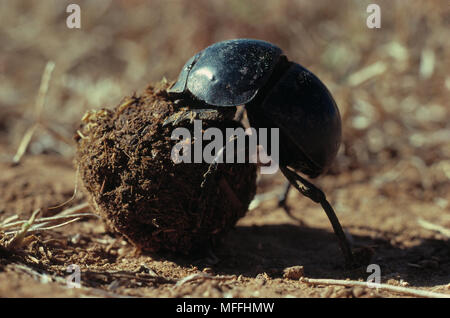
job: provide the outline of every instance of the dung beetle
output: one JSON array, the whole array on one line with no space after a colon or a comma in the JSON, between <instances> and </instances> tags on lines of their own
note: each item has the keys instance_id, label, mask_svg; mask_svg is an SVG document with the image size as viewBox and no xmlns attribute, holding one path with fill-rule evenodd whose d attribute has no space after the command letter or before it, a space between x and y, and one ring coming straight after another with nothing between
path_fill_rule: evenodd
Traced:
<instances>
[{"instance_id":1,"label":"dung beetle","mask_svg":"<svg viewBox=\"0 0 450 318\"><path fill-rule=\"evenodd\" d=\"M224 109L244 104L251 127L257 128L279 128L280 140L279 145L280 149L279 166L283 174L297 190L322 206L329 218L339 242L347 265L354 264L352 251L340 224L331 206L328 202L323 192L295 172L295 169L313 178L325 172L336 156L341 140L341 123L339 111L332 96L326 87L315 75L299 64L289 61L280 48L268 42L252 39L235 39L216 43L201 51L188 60L182 69L176 82L167 91L171 98L188 100L200 103L208 109Z\"/></svg>"}]
</instances>

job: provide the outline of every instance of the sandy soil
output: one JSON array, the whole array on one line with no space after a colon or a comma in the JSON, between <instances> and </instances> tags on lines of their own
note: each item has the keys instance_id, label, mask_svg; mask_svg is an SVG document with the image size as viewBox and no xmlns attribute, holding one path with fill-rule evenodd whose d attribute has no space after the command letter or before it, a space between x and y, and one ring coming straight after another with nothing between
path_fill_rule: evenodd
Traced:
<instances>
[{"instance_id":1,"label":"sandy soil","mask_svg":"<svg viewBox=\"0 0 450 318\"><path fill-rule=\"evenodd\" d=\"M12 254L0 253L0 295L8 297L136 296L157 297L292 297L396 297L404 295L365 288L310 286L297 280L283 278L283 269L298 265L304 266L305 276L311 278L332 278L366 280L368 275L363 268L350 271L344 269L342 257L328 221L321 209L293 191L288 199L293 214L302 221L300 225L278 208L276 198L264 202L247 214L214 252L218 259L215 263L211 258L188 259L169 254L149 255L141 254L122 238L106 233L100 220L86 219L64 227L39 234L20 252ZM341 221L356 245L371 246L375 252L373 263L380 265L383 282L450 294L449 284L450 270L449 241L442 235L425 229L418 224L418 217L449 226L450 220L435 203L423 201L415 197L412 189L401 196L394 189L376 187L370 173L356 171L350 174L326 177L319 183L327 191ZM57 204L70 197L74 186L75 170L70 162L55 155L28 156L21 165L13 167L4 163L1 167L0 186L2 193L0 204L2 219L21 210L20 218L26 218L33 209ZM80 265L82 289L66 288L65 277L69 275L66 271L69 264ZM260 180L259 192L274 191L283 183L283 177L277 176ZM190 275L206 273L208 278L200 277L183 283L182 279ZM69 205L83 203L83 195L79 194ZM447 183L443 192L450 193Z\"/></svg>"}]
</instances>

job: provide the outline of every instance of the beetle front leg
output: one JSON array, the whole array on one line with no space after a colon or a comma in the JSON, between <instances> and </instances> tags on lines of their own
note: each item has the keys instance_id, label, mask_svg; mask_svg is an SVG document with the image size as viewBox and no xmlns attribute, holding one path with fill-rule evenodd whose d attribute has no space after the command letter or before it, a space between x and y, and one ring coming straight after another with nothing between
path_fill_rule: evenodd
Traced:
<instances>
[{"instance_id":1,"label":"beetle front leg","mask_svg":"<svg viewBox=\"0 0 450 318\"><path fill-rule=\"evenodd\" d=\"M181 110L170 116L163 122L163 126L171 124L174 126L178 125L182 121L188 120L192 123L195 119L202 120L218 120L223 117L222 113L215 109L181 109Z\"/></svg>"},{"instance_id":2,"label":"beetle front leg","mask_svg":"<svg viewBox=\"0 0 450 318\"><path fill-rule=\"evenodd\" d=\"M303 178L293 171L286 167L279 166L282 172L293 186L301 193L305 196L309 198L316 203L320 203L322 207L327 215L330 221L338 240L341 249L344 255L346 266L351 267L355 266L354 256L351 249L350 244L347 239L345 235L341 225L333 209L327 200L325 195L322 190L321 190L314 185Z\"/></svg>"},{"instance_id":3,"label":"beetle front leg","mask_svg":"<svg viewBox=\"0 0 450 318\"><path fill-rule=\"evenodd\" d=\"M209 166L208 169L203 176L203 180L200 187L204 188L205 187L209 180L214 174L217 170L217 169L219 162L219 158L222 157L228 145L233 144L237 137L236 136L232 136L229 140L227 140L225 144L218 152L215 157L213 161Z\"/></svg>"}]
</instances>

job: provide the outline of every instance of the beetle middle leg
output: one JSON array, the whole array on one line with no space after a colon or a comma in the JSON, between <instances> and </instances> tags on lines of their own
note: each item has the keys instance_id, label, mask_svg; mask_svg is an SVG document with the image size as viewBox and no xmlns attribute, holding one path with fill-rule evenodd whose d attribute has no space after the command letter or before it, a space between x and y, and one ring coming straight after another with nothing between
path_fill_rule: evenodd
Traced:
<instances>
[{"instance_id":1,"label":"beetle middle leg","mask_svg":"<svg viewBox=\"0 0 450 318\"><path fill-rule=\"evenodd\" d=\"M300 176L296 173L285 166L279 166L282 172L293 186L301 193L305 196L309 198L313 201L320 204L324 210L328 217L331 223L338 240L341 249L344 255L346 265L349 267L355 266L354 256L351 249L350 244L347 239L340 223L333 209L330 204L327 200L325 195L322 190L321 190Z\"/></svg>"},{"instance_id":2,"label":"beetle middle leg","mask_svg":"<svg viewBox=\"0 0 450 318\"><path fill-rule=\"evenodd\" d=\"M278 197L278 207L281 207L290 218L296 221L300 224L303 224L303 221L295 216L291 213L291 209L287 203L287 200L289 192L292 187L290 182L286 181L281 192Z\"/></svg>"}]
</instances>

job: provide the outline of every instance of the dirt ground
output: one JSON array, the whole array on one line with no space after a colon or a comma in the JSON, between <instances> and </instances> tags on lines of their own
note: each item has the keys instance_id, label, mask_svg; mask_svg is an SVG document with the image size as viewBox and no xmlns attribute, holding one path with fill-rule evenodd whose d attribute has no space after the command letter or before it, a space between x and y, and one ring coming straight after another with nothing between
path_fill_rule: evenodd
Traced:
<instances>
[{"instance_id":1,"label":"dirt ground","mask_svg":"<svg viewBox=\"0 0 450 318\"><path fill-rule=\"evenodd\" d=\"M122 98L165 76L173 80L187 59L205 46L224 39L248 37L262 39L278 44L291 59L309 68L327 84L340 109L343 125L343 144L331 171L314 182L324 190L354 246L370 246L374 252L372 263L380 266L382 283L450 294L450 112L448 101L450 96L449 59L450 12L447 1L413 1L406 8L401 1L379 1L383 14L381 30L368 29L365 24L367 1L341 1L339 10L326 1L229 1L227 5L218 1L155 1L148 7L147 1L79 1L84 16L82 30L70 30L65 27L65 2L45 0L41 2L5 1L0 4L0 125L0 227L12 216L25 221L40 207L43 218L55 215L66 209L84 204L87 197L80 191L63 208L47 209L70 199L75 189L74 145L72 138L86 109L116 106ZM280 191L285 179L278 175L260 177L257 193L269 198L250 210L214 250L214 255L192 255L188 258L166 253L143 254L120 236L106 232L102 221L94 217L86 217L62 227L38 232L27 238L22 247L11 250L3 248L12 235L0 234L0 297L406 297L404 294L362 287L314 286L284 276L284 269L303 265L306 278L348 279L366 281L369 275L365 268L347 270L330 224L322 208L292 190L288 202L296 221L278 207L276 195ZM40 122L19 164L13 165L12 160L26 132L35 122ZM43 71L50 60L55 66L40 112L38 95ZM81 288L67 288L67 267L72 264L80 267ZM90 207L85 206L77 212L90 212Z\"/></svg>"},{"instance_id":2,"label":"dirt ground","mask_svg":"<svg viewBox=\"0 0 450 318\"><path fill-rule=\"evenodd\" d=\"M283 277L283 269L298 265L304 266L305 277L366 280L369 274L363 269L348 271L343 268L343 260L326 216L320 208L296 193L291 193L289 200L294 215L302 221L302 225L291 219L278 207L276 198L264 202L257 208L250 211L214 252L218 259L217 263L205 258L182 258L169 254L151 255L141 254L122 238L106 233L100 220L88 219L37 235L21 254L0 256L0 295L7 297L137 296L156 297L352 297L399 297L394 293L361 288L313 286ZM375 252L373 263L381 267L382 281L390 284L415 287L450 294L450 243L443 235L423 228L417 222L418 218L449 226L450 219L435 202L424 202L408 192L404 195L376 187L369 172L357 171L343 175L323 178L321 186L331 192L330 198L341 221L356 245L371 246ZM40 206L52 206L71 196L75 174L71 161L58 156L38 155L27 157L20 166L12 167L2 163L0 182L3 195L0 202L3 217L19 211L29 211ZM68 289L65 283L66 269L71 264L80 265L82 289ZM283 181L282 176L261 180L260 192L274 191ZM181 284L184 276L207 273L209 278L198 278ZM83 202L83 196L79 195L73 204ZM443 191L448 194L450 189L448 183Z\"/></svg>"}]
</instances>

